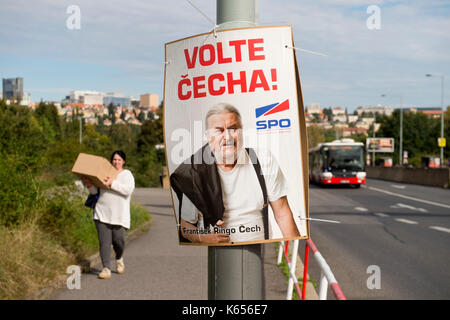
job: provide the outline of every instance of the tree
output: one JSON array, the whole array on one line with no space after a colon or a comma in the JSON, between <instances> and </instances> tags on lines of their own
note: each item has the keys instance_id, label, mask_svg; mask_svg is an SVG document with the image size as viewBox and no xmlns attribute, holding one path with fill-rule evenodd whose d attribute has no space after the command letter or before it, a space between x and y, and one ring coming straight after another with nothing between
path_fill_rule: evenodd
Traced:
<instances>
[{"instance_id":1,"label":"tree","mask_svg":"<svg viewBox=\"0 0 450 320\"><path fill-rule=\"evenodd\" d=\"M108 106L108 111L109 117L110 117L113 124L116 122L115 109L115 107L113 103L111 102Z\"/></svg>"},{"instance_id":2,"label":"tree","mask_svg":"<svg viewBox=\"0 0 450 320\"><path fill-rule=\"evenodd\" d=\"M53 104L48 104L41 101L35 111L35 115L38 120L45 130L48 130L51 138L61 138L62 134L62 127L61 120L58 114L57 107Z\"/></svg>"},{"instance_id":3,"label":"tree","mask_svg":"<svg viewBox=\"0 0 450 320\"><path fill-rule=\"evenodd\" d=\"M438 119L434 119L420 112L415 113L409 112L403 112L403 150L408 151L408 158L418 157L425 155L439 155L439 150L437 146L437 138L440 134L439 128L440 128ZM395 142L395 149L392 155L394 163L398 163L399 159L399 145L400 141L399 137L400 125L400 110L395 110L392 116L384 116L380 117L380 129L376 136L394 138Z\"/></svg>"},{"instance_id":4,"label":"tree","mask_svg":"<svg viewBox=\"0 0 450 320\"><path fill-rule=\"evenodd\" d=\"M328 121L330 121L330 123L333 119L332 110L330 106L329 108L325 108L323 109L323 113L328 117Z\"/></svg>"},{"instance_id":5,"label":"tree","mask_svg":"<svg viewBox=\"0 0 450 320\"><path fill-rule=\"evenodd\" d=\"M158 112L159 119L155 120L150 119L145 121L142 126L141 131L137 143L138 153L146 149L153 147L158 144L163 142L163 133L162 112L161 108Z\"/></svg>"},{"instance_id":6,"label":"tree","mask_svg":"<svg viewBox=\"0 0 450 320\"><path fill-rule=\"evenodd\" d=\"M308 148L313 148L319 144L320 143L325 142L324 130L317 126L318 125L313 124L307 128L308 144Z\"/></svg>"}]
</instances>

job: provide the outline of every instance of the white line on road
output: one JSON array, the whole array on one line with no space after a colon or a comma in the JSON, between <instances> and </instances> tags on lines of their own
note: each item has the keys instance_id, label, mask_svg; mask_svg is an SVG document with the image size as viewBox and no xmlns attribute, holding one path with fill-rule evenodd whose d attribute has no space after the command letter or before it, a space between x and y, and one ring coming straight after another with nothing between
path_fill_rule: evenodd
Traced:
<instances>
[{"instance_id":1,"label":"white line on road","mask_svg":"<svg viewBox=\"0 0 450 320\"><path fill-rule=\"evenodd\" d=\"M396 220L396 221L405 223L410 224L419 224L415 221L410 220L406 219L398 218L394 220Z\"/></svg>"},{"instance_id":2,"label":"white line on road","mask_svg":"<svg viewBox=\"0 0 450 320\"><path fill-rule=\"evenodd\" d=\"M450 229L442 227L436 226L431 226L428 228L432 229L445 232L450 233Z\"/></svg>"},{"instance_id":3,"label":"white line on road","mask_svg":"<svg viewBox=\"0 0 450 320\"><path fill-rule=\"evenodd\" d=\"M354 210L365 212L369 211L368 210L367 208L359 207L355 207Z\"/></svg>"},{"instance_id":4,"label":"white line on road","mask_svg":"<svg viewBox=\"0 0 450 320\"><path fill-rule=\"evenodd\" d=\"M389 215L382 213L375 213L373 214L379 217L389 217Z\"/></svg>"},{"instance_id":5,"label":"white line on road","mask_svg":"<svg viewBox=\"0 0 450 320\"><path fill-rule=\"evenodd\" d=\"M448 205L431 201L421 199L403 195L388 191L373 187L368 187L368 189L376 191L385 193L391 195L407 199L424 203L432 205L450 209L450 205Z\"/></svg>"},{"instance_id":6,"label":"white line on road","mask_svg":"<svg viewBox=\"0 0 450 320\"><path fill-rule=\"evenodd\" d=\"M414 211L427 212L429 211L423 208L417 208L413 206L408 205L400 203L398 203L395 205L390 207L395 208L404 208L409 209Z\"/></svg>"},{"instance_id":7,"label":"white line on road","mask_svg":"<svg viewBox=\"0 0 450 320\"><path fill-rule=\"evenodd\" d=\"M393 185L395 184L391 185L392 187L400 189L404 189L407 187L403 185Z\"/></svg>"}]
</instances>

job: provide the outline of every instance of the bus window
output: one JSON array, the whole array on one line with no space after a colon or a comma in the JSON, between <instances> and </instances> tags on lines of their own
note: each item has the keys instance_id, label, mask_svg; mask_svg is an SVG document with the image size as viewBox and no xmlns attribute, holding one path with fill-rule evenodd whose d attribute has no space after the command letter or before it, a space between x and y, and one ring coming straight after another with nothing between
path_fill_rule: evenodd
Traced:
<instances>
[{"instance_id":1,"label":"bus window","mask_svg":"<svg viewBox=\"0 0 450 320\"><path fill-rule=\"evenodd\" d=\"M324 159L326 164L329 171L338 170L347 170L360 171L364 169L364 157L363 148L360 146L334 146L331 148L324 148L323 153Z\"/></svg>"}]
</instances>

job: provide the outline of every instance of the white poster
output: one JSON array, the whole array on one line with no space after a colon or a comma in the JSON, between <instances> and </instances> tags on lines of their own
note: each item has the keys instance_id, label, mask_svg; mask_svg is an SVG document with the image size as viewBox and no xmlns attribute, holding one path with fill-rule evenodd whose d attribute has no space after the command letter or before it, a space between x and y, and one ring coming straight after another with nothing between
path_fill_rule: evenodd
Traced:
<instances>
[{"instance_id":1,"label":"white poster","mask_svg":"<svg viewBox=\"0 0 450 320\"><path fill-rule=\"evenodd\" d=\"M167 163L170 179L175 218L181 244L208 245L240 245L283 240L304 239L309 237L307 176L306 131L299 80L296 68L292 31L290 25L226 30L203 34L168 43L165 47L166 61L164 91L164 129Z\"/></svg>"}]
</instances>

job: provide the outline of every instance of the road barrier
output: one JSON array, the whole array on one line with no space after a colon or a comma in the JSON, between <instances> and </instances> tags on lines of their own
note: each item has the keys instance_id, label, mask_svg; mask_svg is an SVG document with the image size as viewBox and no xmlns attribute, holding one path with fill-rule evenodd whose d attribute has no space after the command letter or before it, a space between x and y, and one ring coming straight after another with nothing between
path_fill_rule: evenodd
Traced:
<instances>
[{"instance_id":1,"label":"road barrier","mask_svg":"<svg viewBox=\"0 0 450 320\"><path fill-rule=\"evenodd\" d=\"M298 295L301 300L305 300L306 294L307 275L309 256L309 248L313 251L314 256L321 270L319 290L319 300L326 300L328 287L330 286L336 300L347 300L341 289L329 266L326 261L320 253L312 240L313 239L307 239L305 246L305 255L303 275L302 292L300 290L297 278L295 274L296 263L298 252L298 244L299 240L294 240L294 245L291 256L293 261L290 261L287 251L288 240L286 246L283 241L280 244L277 264L281 263L283 253L289 267L289 281L287 293L287 300L292 300L293 285L295 285Z\"/></svg>"},{"instance_id":2,"label":"road barrier","mask_svg":"<svg viewBox=\"0 0 450 320\"><path fill-rule=\"evenodd\" d=\"M393 167L380 167L366 166L367 178L373 178L399 182L434 186L448 188L450 179L450 168L415 168Z\"/></svg>"},{"instance_id":3,"label":"road barrier","mask_svg":"<svg viewBox=\"0 0 450 320\"><path fill-rule=\"evenodd\" d=\"M283 242L280 243L278 260L277 264L281 264L281 254L283 253L289 268L289 279L286 300L292 300L293 286L295 286L298 296L302 301L302 294L298 282L297 278L295 274L297 258L299 240L294 240L294 244L292 256L292 262L289 258L288 251L289 241Z\"/></svg>"}]
</instances>

